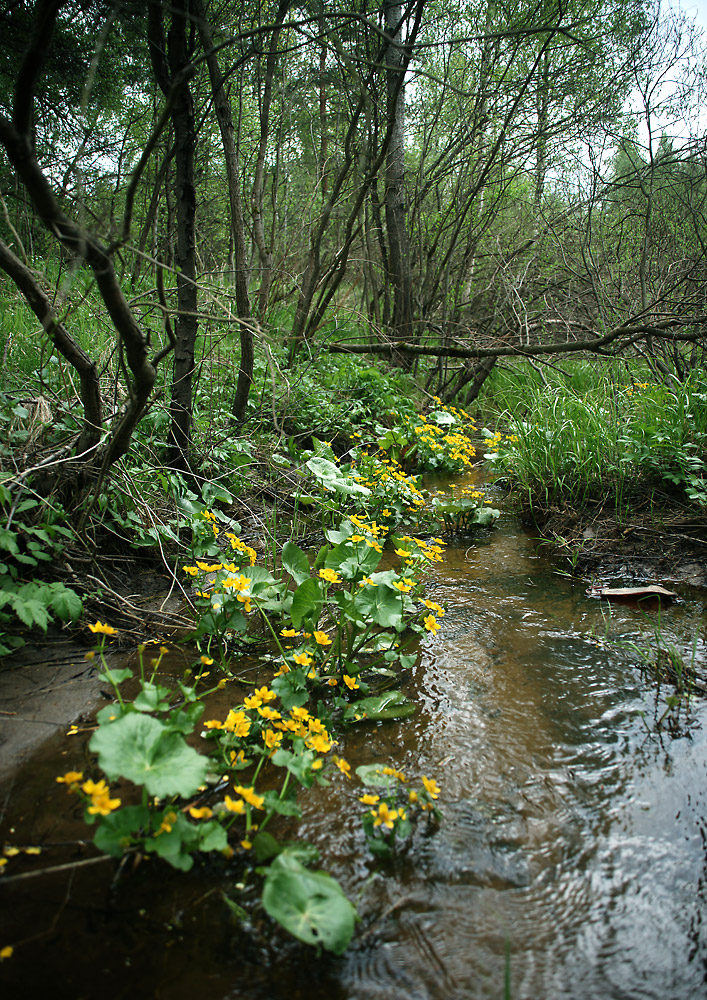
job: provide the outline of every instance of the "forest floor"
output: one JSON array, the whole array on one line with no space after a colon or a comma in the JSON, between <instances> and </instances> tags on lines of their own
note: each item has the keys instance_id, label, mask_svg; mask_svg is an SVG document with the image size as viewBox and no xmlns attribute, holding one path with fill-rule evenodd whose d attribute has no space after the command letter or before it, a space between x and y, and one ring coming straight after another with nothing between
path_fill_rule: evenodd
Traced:
<instances>
[{"instance_id":1,"label":"forest floor","mask_svg":"<svg viewBox=\"0 0 707 1000\"><path fill-rule=\"evenodd\" d=\"M696 516L683 510L668 508L639 510L620 518L614 511L597 504L580 508L551 508L533 519L536 528L548 542L549 552L571 566L573 575L594 583L630 586L644 584L683 584L698 588L707 588L707 516Z\"/></svg>"}]
</instances>

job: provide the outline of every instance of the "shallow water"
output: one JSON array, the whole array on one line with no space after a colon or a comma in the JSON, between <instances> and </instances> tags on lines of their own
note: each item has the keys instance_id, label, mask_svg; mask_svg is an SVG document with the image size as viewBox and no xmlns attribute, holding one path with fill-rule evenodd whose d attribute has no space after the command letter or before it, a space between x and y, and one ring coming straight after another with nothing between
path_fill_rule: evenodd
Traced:
<instances>
[{"instance_id":1,"label":"shallow water","mask_svg":"<svg viewBox=\"0 0 707 1000\"><path fill-rule=\"evenodd\" d=\"M620 1000L681 1000L706 995L705 818L707 814L707 704L694 701L674 737L655 724L666 706L630 655L616 648L615 641L647 641L658 622L664 639L688 650L696 634L695 661L705 674L705 610L702 596L683 589L680 602L652 613L587 598L584 587L556 574L512 516L505 513L495 528L468 548L451 546L430 582L428 597L449 606L438 634L425 640L405 692L420 704L413 719L352 730L340 748L353 766L384 759L405 771L411 780L434 775L442 788L440 830L429 835L419 830L405 856L383 866L367 853L358 817L360 785L342 780L308 799L300 835L320 845L324 867L338 877L363 914L359 932L343 958L318 957L283 938L267 949L231 921L220 891L233 889L233 880L219 866L181 876L148 865L110 889L111 863L0 888L0 904L36 942L24 945L0 971L0 979L31 997L43 978L31 956L40 956L56 997L260 998L458 1000L502 997L507 974L513 999ZM52 798L49 813L38 804L63 764L46 753L23 780L23 795L13 798L15 837L39 822L46 840L85 836L65 798ZM55 753L66 753L66 742L56 741Z\"/></svg>"}]
</instances>

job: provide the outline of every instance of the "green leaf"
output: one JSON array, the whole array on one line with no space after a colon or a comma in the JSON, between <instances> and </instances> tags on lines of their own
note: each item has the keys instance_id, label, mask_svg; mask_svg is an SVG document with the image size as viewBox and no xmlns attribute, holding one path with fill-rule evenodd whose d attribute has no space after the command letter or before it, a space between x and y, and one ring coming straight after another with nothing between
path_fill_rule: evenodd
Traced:
<instances>
[{"instance_id":1,"label":"green leaf","mask_svg":"<svg viewBox=\"0 0 707 1000\"><path fill-rule=\"evenodd\" d=\"M98 849L112 856L119 857L130 847L134 840L138 839L141 832L147 825L149 821L149 810L143 806L127 806L102 818L94 838L94 843Z\"/></svg>"},{"instance_id":2,"label":"green leaf","mask_svg":"<svg viewBox=\"0 0 707 1000\"><path fill-rule=\"evenodd\" d=\"M299 782L303 787L310 788L314 782L315 774L311 766L318 755L313 751L309 750L296 754L280 747L272 756L273 765L286 768Z\"/></svg>"},{"instance_id":3,"label":"green leaf","mask_svg":"<svg viewBox=\"0 0 707 1000\"><path fill-rule=\"evenodd\" d=\"M281 846L274 836L265 831L261 831L256 834L252 842L254 852L259 863L269 860L281 852Z\"/></svg>"},{"instance_id":4,"label":"green leaf","mask_svg":"<svg viewBox=\"0 0 707 1000\"><path fill-rule=\"evenodd\" d=\"M198 834L198 850L205 852L226 850L228 846L227 832L218 821L208 821L199 824L196 829Z\"/></svg>"},{"instance_id":5,"label":"green leaf","mask_svg":"<svg viewBox=\"0 0 707 1000\"><path fill-rule=\"evenodd\" d=\"M16 615L23 623L29 627L37 625L46 632L49 619L49 616L46 604L38 600L24 599L16 595L10 602Z\"/></svg>"},{"instance_id":6,"label":"green leaf","mask_svg":"<svg viewBox=\"0 0 707 1000\"><path fill-rule=\"evenodd\" d=\"M365 620L370 620L386 628L392 627L397 629L401 627L402 621L403 602L401 593L390 589L385 585L362 587L355 596L354 603L358 615Z\"/></svg>"},{"instance_id":7,"label":"green leaf","mask_svg":"<svg viewBox=\"0 0 707 1000\"><path fill-rule=\"evenodd\" d=\"M142 689L134 699L133 704L136 710L142 712L163 712L169 710L169 700L170 690L164 686L145 680L142 684Z\"/></svg>"},{"instance_id":8,"label":"green leaf","mask_svg":"<svg viewBox=\"0 0 707 1000\"><path fill-rule=\"evenodd\" d=\"M304 670L299 668L273 679L271 686L280 699L284 709L288 711L295 707L300 707L310 700Z\"/></svg>"},{"instance_id":9,"label":"green leaf","mask_svg":"<svg viewBox=\"0 0 707 1000\"><path fill-rule=\"evenodd\" d=\"M305 462L306 466L325 487L340 493L351 495L371 495L371 490L352 480L343 476L340 469L332 462L327 459L319 457L314 457Z\"/></svg>"},{"instance_id":10,"label":"green leaf","mask_svg":"<svg viewBox=\"0 0 707 1000\"><path fill-rule=\"evenodd\" d=\"M284 545L282 549L282 566L293 578L298 585L302 584L306 580L310 578L310 566L307 557L300 547L288 540Z\"/></svg>"},{"instance_id":11,"label":"green leaf","mask_svg":"<svg viewBox=\"0 0 707 1000\"><path fill-rule=\"evenodd\" d=\"M117 686L126 680L132 678L133 674L132 670L128 668L122 668L110 669L107 667L99 674L99 678L107 680L112 686Z\"/></svg>"},{"instance_id":12,"label":"green leaf","mask_svg":"<svg viewBox=\"0 0 707 1000\"><path fill-rule=\"evenodd\" d=\"M16 556L20 550L19 549L17 543L17 536L14 531L8 531L5 527L0 530L0 549L3 549L11 555Z\"/></svg>"},{"instance_id":13,"label":"green leaf","mask_svg":"<svg viewBox=\"0 0 707 1000\"><path fill-rule=\"evenodd\" d=\"M264 806L267 812L290 816L301 817L301 809L293 799L289 798L280 798L277 792L273 790L265 791L264 798Z\"/></svg>"},{"instance_id":14,"label":"green leaf","mask_svg":"<svg viewBox=\"0 0 707 1000\"><path fill-rule=\"evenodd\" d=\"M340 573L345 580L353 580L364 575L369 575L374 570L383 556L376 549L365 546L361 543L353 548L345 543L339 543L327 554L325 564L327 568L331 568Z\"/></svg>"},{"instance_id":15,"label":"green leaf","mask_svg":"<svg viewBox=\"0 0 707 1000\"><path fill-rule=\"evenodd\" d=\"M187 745L182 736L169 730L164 724L150 716L131 713L106 726L101 726L91 739L89 745L90 750L98 755L100 767L111 780L124 777L136 784L145 786L149 794L163 797L176 794L185 797L193 795L204 781L208 770L208 761Z\"/></svg>"},{"instance_id":16,"label":"green leaf","mask_svg":"<svg viewBox=\"0 0 707 1000\"><path fill-rule=\"evenodd\" d=\"M51 607L62 622L73 622L79 619L83 611L83 602L76 592L60 583L52 596L51 603Z\"/></svg>"},{"instance_id":17,"label":"green leaf","mask_svg":"<svg viewBox=\"0 0 707 1000\"><path fill-rule=\"evenodd\" d=\"M285 850L273 861L266 875L262 900L266 912L296 938L310 945L320 945L335 954L343 954L353 935L357 913L339 885L331 876L323 872L310 872Z\"/></svg>"},{"instance_id":18,"label":"green leaf","mask_svg":"<svg viewBox=\"0 0 707 1000\"><path fill-rule=\"evenodd\" d=\"M376 721L407 718L416 712L416 706L407 700L405 696L399 690L392 690L380 695L361 699L348 706L344 712L344 719L349 722L360 721Z\"/></svg>"},{"instance_id":19,"label":"green leaf","mask_svg":"<svg viewBox=\"0 0 707 1000\"><path fill-rule=\"evenodd\" d=\"M311 620L312 624L317 624L323 604L322 590L318 580L309 577L298 587L293 596L291 616L294 627L299 630L304 620Z\"/></svg>"}]
</instances>

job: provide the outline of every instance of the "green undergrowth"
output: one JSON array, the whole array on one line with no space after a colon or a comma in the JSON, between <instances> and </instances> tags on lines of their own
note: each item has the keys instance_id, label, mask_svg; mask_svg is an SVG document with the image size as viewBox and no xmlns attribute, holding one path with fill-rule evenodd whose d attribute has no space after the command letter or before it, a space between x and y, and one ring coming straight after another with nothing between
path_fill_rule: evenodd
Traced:
<instances>
[{"instance_id":1,"label":"green undergrowth","mask_svg":"<svg viewBox=\"0 0 707 1000\"><path fill-rule=\"evenodd\" d=\"M583 386L580 392L570 380L554 377L551 383L527 385L522 401L499 415L498 424L503 430L485 432L485 452L495 463L497 475L504 477L531 506L548 507L558 502L580 505L588 500L601 502L622 513L652 496L671 496L704 512L707 508L707 382L701 374L693 374L685 383L660 384L628 378L618 383L607 376L599 376L588 386L586 369L582 369Z\"/></svg>"},{"instance_id":2,"label":"green undergrowth","mask_svg":"<svg viewBox=\"0 0 707 1000\"><path fill-rule=\"evenodd\" d=\"M345 453L337 455L330 444L314 437L311 449L288 456L297 470L291 502L322 530L323 545L308 554L291 538L283 542L275 532L261 555L246 541L229 511L230 491L217 483L206 483L199 494L176 474L149 476L120 469L111 486L122 498L122 509L109 490L100 514L140 545L160 545L183 554L180 571L194 611L192 666L176 681L160 669L168 647L140 646L136 668L111 668L106 658L106 641L120 630L99 620L90 626L99 643L94 653L102 680L113 690L114 700L100 711L86 754L56 780L81 800L98 849L116 857L154 855L179 870L189 870L202 854L223 855L225 870L239 873L229 897L229 911L250 920L254 886L263 911L299 940L340 955L355 933L357 912L339 884L321 867L317 848L292 834L310 792L340 781L356 787L362 843L380 864L411 847L417 827L432 833L439 819L437 776L404 774L394 762L351 767L341 749L348 729L386 722L401 724L417 710L401 686L415 663L421 638L434 638L446 609L425 596L426 579L445 551L441 530L465 530L491 523L497 515L481 491L469 489L431 494L401 462L419 461L423 468L463 471L472 463L471 418L436 401L428 414L411 413L352 432ZM244 696L236 676L243 651L260 658L259 681ZM223 691L234 691L228 709L223 709ZM160 496L167 512L158 517Z\"/></svg>"}]
</instances>

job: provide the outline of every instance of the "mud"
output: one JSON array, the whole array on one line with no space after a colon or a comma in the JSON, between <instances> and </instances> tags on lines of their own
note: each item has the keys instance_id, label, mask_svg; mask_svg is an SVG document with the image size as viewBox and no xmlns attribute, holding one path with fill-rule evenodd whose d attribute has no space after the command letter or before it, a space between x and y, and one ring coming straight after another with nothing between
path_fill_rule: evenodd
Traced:
<instances>
[{"instance_id":1,"label":"mud","mask_svg":"<svg viewBox=\"0 0 707 1000\"><path fill-rule=\"evenodd\" d=\"M547 545L557 559L575 576L584 578L592 584L617 585L681 583L698 588L707 588L707 516L696 516L652 510L625 519L599 506L580 509L558 508L535 514L533 521L539 535L539 543Z\"/></svg>"}]
</instances>

